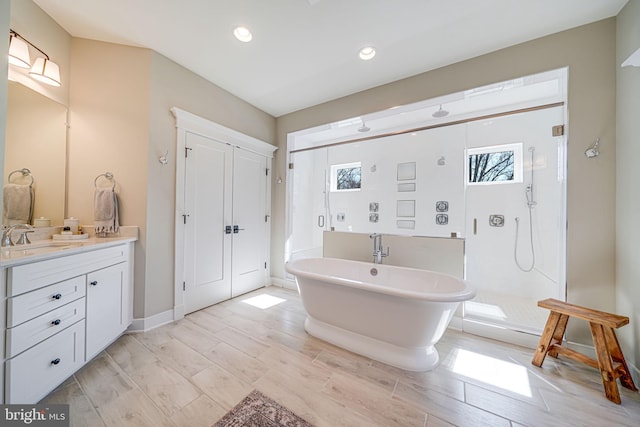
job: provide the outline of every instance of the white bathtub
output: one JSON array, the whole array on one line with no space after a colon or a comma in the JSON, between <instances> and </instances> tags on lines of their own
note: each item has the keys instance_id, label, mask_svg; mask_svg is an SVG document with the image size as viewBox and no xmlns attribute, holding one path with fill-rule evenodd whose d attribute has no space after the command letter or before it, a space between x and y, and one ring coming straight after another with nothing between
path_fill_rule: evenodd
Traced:
<instances>
[{"instance_id":1,"label":"white bathtub","mask_svg":"<svg viewBox=\"0 0 640 427\"><path fill-rule=\"evenodd\" d=\"M286 264L286 270L295 276L304 307L308 314L305 324L306 331L316 337L351 351L396 367L413 371L424 371L433 369L438 364L438 354L434 346L444 333L459 303L475 297L475 290L464 281L448 275L424 270L329 258L312 258L292 261Z\"/></svg>"}]
</instances>

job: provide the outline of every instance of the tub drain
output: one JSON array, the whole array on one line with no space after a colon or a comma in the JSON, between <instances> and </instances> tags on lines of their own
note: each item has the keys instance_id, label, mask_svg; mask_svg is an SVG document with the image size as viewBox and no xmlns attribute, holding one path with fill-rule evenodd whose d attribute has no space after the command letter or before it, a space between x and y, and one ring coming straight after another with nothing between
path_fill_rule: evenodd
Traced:
<instances>
[{"instance_id":1,"label":"tub drain","mask_svg":"<svg viewBox=\"0 0 640 427\"><path fill-rule=\"evenodd\" d=\"M372 276L376 276L378 274L378 270L375 268L371 268L370 273Z\"/></svg>"}]
</instances>

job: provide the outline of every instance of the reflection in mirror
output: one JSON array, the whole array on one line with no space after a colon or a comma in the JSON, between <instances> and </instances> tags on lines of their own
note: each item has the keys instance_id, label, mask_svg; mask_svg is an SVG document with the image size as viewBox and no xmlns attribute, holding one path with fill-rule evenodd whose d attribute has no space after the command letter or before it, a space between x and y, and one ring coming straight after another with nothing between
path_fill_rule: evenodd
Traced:
<instances>
[{"instance_id":1,"label":"reflection in mirror","mask_svg":"<svg viewBox=\"0 0 640 427\"><path fill-rule=\"evenodd\" d=\"M34 203L32 216L34 220L42 217L50 219L51 225L62 225L65 213L66 163L66 134L67 108L60 104L18 83L10 81L8 85L8 99L3 186L7 186L9 174L17 170L28 169L33 180ZM16 173L11 178L12 183L23 183L23 173ZM3 208L3 225L5 220L6 213Z\"/></svg>"}]
</instances>

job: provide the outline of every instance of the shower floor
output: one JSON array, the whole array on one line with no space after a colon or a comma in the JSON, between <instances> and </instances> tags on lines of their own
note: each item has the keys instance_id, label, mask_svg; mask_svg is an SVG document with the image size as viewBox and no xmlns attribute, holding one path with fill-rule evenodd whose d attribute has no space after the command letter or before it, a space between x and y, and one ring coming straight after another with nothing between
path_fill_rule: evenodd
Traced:
<instances>
[{"instance_id":1,"label":"shower floor","mask_svg":"<svg viewBox=\"0 0 640 427\"><path fill-rule=\"evenodd\" d=\"M476 297L471 301L465 302L464 309L464 318L470 320L486 323L510 329L539 335L543 331L548 315L548 311L537 306L537 299L529 298L479 291Z\"/></svg>"}]
</instances>

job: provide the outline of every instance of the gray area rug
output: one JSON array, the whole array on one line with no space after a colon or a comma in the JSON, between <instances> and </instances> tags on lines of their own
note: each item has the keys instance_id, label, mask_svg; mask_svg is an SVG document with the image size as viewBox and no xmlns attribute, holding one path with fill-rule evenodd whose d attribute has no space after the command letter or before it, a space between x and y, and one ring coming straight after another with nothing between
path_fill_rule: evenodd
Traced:
<instances>
[{"instance_id":1,"label":"gray area rug","mask_svg":"<svg viewBox=\"0 0 640 427\"><path fill-rule=\"evenodd\" d=\"M272 400L255 389L230 411L212 426L215 427L277 427L281 426L302 427L314 427L285 407Z\"/></svg>"}]
</instances>

